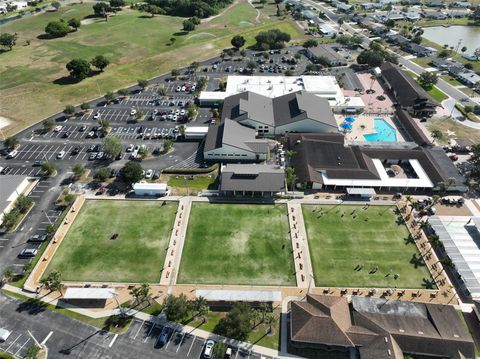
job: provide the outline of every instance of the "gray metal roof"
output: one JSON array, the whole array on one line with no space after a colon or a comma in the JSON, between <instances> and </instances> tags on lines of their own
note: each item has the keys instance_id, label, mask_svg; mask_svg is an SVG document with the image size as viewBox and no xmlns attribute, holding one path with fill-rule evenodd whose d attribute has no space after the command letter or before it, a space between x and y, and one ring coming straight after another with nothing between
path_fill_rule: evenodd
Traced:
<instances>
[{"instance_id":1,"label":"gray metal roof","mask_svg":"<svg viewBox=\"0 0 480 359\"><path fill-rule=\"evenodd\" d=\"M322 98L314 94L303 91L300 91L273 98L272 98L252 92L246 92L225 98L224 107L221 118L230 119L240 122L250 119L259 123L274 127L297 122L305 119L309 119L337 128L337 123L327 99Z\"/></svg>"},{"instance_id":2,"label":"gray metal roof","mask_svg":"<svg viewBox=\"0 0 480 359\"><path fill-rule=\"evenodd\" d=\"M8 175L4 176L0 176L0 208L1 214L7 208L10 203L9 199L16 190L19 185L27 178L27 176L15 175Z\"/></svg>"},{"instance_id":3,"label":"gray metal roof","mask_svg":"<svg viewBox=\"0 0 480 359\"><path fill-rule=\"evenodd\" d=\"M242 164L228 164L223 167L221 172L220 187L221 191L247 191L270 192L280 192L285 191L285 177L284 170L278 166L274 165Z\"/></svg>"},{"instance_id":4,"label":"gray metal roof","mask_svg":"<svg viewBox=\"0 0 480 359\"><path fill-rule=\"evenodd\" d=\"M480 297L480 234L473 221L470 221L471 217L458 216L456 217L446 217L434 216L429 219L430 224L442 242L447 253L454 263L456 270L460 275L466 287L473 297Z\"/></svg>"},{"instance_id":5,"label":"gray metal roof","mask_svg":"<svg viewBox=\"0 0 480 359\"><path fill-rule=\"evenodd\" d=\"M206 152L227 145L238 148L257 153L264 153L268 151L268 140L260 139L256 139L256 130L242 125L235 121L226 118L221 124L209 128L206 139L204 150Z\"/></svg>"}]
</instances>

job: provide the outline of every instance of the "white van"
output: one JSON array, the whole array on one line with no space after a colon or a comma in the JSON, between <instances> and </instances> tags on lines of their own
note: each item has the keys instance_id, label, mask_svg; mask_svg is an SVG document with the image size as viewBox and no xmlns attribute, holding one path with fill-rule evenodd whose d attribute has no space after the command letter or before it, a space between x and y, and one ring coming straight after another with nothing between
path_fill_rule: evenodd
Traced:
<instances>
[{"instance_id":1,"label":"white van","mask_svg":"<svg viewBox=\"0 0 480 359\"><path fill-rule=\"evenodd\" d=\"M60 151L57 155L57 159L63 159L66 153L63 149L62 151Z\"/></svg>"}]
</instances>

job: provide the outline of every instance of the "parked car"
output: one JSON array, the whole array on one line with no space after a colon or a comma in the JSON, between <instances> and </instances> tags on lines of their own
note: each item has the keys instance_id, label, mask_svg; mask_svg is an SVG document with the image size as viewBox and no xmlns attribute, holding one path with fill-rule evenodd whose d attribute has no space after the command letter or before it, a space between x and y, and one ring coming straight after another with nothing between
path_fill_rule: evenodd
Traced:
<instances>
[{"instance_id":1,"label":"parked car","mask_svg":"<svg viewBox=\"0 0 480 359\"><path fill-rule=\"evenodd\" d=\"M153 175L154 171L152 169L148 169L146 172L145 177L147 179L151 179Z\"/></svg>"},{"instance_id":2,"label":"parked car","mask_svg":"<svg viewBox=\"0 0 480 359\"><path fill-rule=\"evenodd\" d=\"M170 328L166 327L162 330L162 331L155 344L155 348L160 348L164 346L168 340L168 339L170 332Z\"/></svg>"},{"instance_id":3,"label":"parked car","mask_svg":"<svg viewBox=\"0 0 480 359\"><path fill-rule=\"evenodd\" d=\"M30 258L34 257L38 254L38 250L33 248L25 248L27 249L23 249L19 254L18 257L23 258Z\"/></svg>"},{"instance_id":4,"label":"parked car","mask_svg":"<svg viewBox=\"0 0 480 359\"><path fill-rule=\"evenodd\" d=\"M207 359L209 359L212 357L213 351L213 350L215 343L213 340L208 340L206 343L205 348L203 353L203 357Z\"/></svg>"},{"instance_id":5,"label":"parked car","mask_svg":"<svg viewBox=\"0 0 480 359\"><path fill-rule=\"evenodd\" d=\"M135 109L131 109L130 114L132 116L134 116L137 112L137 110Z\"/></svg>"},{"instance_id":6,"label":"parked car","mask_svg":"<svg viewBox=\"0 0 480 359\"><path fill-rule=\"evenodd\" d=\"M58 159L63 159L65 156L65 151L63 150L59 152L56 157Z\"/></svg>"},{"instance_id":7,"label":"parked car","mask_svg":"<svg viewBox=\"0 0 480 359\"><path fill-rule=\"evenodd\" d=\"M99 152L96 157L99 161L100 160L104 158L104 152Z\"/></svg>"},{"instance_id":8,"label":"parked car","mask_svg":"<svg viewBox=\"0 0 480 359\"><path fill-rule=\"evenodd\" d=\"M126 148L126 152L128 153L133 151L134 150L134 146L135 145L131 144Z\"/></svg>"},{"instance_id":9,"label":"parked car","mask_svg":"<svg viewBox=\"0 0 480 359\"><path fill-rule=\"evenodd\" d=\"M60 132L62 130L63 126L59 125L54 128L54 132Z\"/></svg>"},{"instance_id":10,"label":"parked car","mask_svg":"<svg viewBox=\"0 0 480 359\"><path fill-rule=\"evenodd\" d=\"M106 190L105 186L101 185L103 186L98 187L100 188L98 189L96 194L99 195L100 195L104 194Z\"/></svg>"},{"instance_id":11,"label":"parked car","mask_svg":"<svg viewBox=\"0 0 480 359\"><path fill-rule=\"evenodd\" d=\"M97 155L97 153L95 152L91 152L90 157L89 155L89 160L91 160L91 161L96 159Z\"/></svg>"},{"instance_id":12,"label":"parked car","mask_svg":"<svg viewBox=\"0 0 480 359\"><path fill-rule=\"evenodd\" d=\"M6 158L8 159L12 159L16 157L18 155L18 151L16 150L12 150L14 151L9 152Z\"/></svg>"},{"instance_id":13,"label":"parked car","mask_svg":"<svg viewBox=\"0 0 480 359\"><path fill-rule=\"evenodd\" d=\"M72 149L71 154L72 155L76 155L80 153L81 147L77 146L76 146Z\"/></svg>"},{"instance_id":14,"label":"parked car","mask_svg":"<svg viewBox=\"0 0 480 359\"><path fill-rule=\"evenodd\" d=\"M8 339L12 332L4 328L0 328L0 342L4 342Z\"/></svg>"},{"instance_id":15,"label":"parked car","mask_svg":"<svg viewBox=\"0 0 480 359\"><path fill-rule=\"evenodd\" d=\"M32 236L28 239L28 242L42 242L46 241L47 237L47 235L45 234L41 235L37 234Z\"/></svg>"},{"instance_id":16,"label":"parked car","mask_svg":"<svg viewBox=\"0 0 480 359\"><path fill-rule=\"evenodd\" d=\"M98 119L100 118L100 113L98 112L93 115L93 119L97 120Z\"/></svg>"},{"instance_id":17,"label":"parked car","mask_svg":"<svg viewBox=\"0 0 480 359\"><path fill-rule=\"evenodd\" d=\"M86 131L87 127L86 125L82 125L79 129L80 132L82 132Z\"/></svg>"}]
</instances>

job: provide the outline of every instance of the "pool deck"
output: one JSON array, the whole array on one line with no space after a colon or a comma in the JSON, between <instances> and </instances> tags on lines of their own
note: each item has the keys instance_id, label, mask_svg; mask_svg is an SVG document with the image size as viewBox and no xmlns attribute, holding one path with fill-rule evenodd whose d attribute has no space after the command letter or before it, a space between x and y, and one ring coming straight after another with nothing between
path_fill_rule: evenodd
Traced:
<instances>
[{"instance_id":1,"label":"pool deck","mask_svg":"<svg viewBox=\"0 0 480 359\"><path fill-rule=\"evenodd\" d=\"M397 142L405 142L405 140L400 132L397 128L391 117L386 115L381 116L377 115L360 114L352 116L357 120L352 124L352 131L345 133L346 142L352 142L365 141L363 136L367 134L375 133L374 122L373 120L376 118L381 118L385 120L388 124L394 128L396 132ZM346 116L342 115L336 115L335 117L339 125L343 122Z\"/></svg>"}]
</instances>

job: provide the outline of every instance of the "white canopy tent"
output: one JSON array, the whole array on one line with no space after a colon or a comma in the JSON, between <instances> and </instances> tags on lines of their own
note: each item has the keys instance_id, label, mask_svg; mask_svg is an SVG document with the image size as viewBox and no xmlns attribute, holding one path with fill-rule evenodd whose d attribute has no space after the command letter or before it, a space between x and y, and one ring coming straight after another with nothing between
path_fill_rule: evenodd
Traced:
<instances>
[{"instance_id":1,"label":"white canopy tent","mask_svg":"<svg viewBox=\"0 0 480 359\"><path fill-rule=\"evenodd\" d=\"M88 299L95 300L103 300L110 299L116 296L117 292L111 288L67 288L63 299L88 300Z\"/></svg>"}]
</instances>

